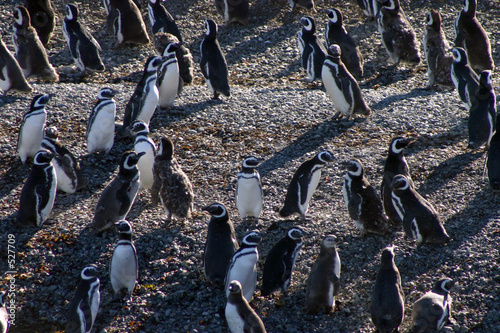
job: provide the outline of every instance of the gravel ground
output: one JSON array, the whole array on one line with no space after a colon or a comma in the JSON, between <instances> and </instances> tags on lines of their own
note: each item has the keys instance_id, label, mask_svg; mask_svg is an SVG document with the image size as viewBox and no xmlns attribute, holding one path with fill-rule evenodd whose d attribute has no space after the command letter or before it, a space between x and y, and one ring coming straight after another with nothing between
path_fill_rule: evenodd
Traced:
<instances>
[{"instance_id":1,"label":"gravel ground","mask_svg":"<svg viewBox=\"0 0 500 333\"><path fill-rule=\"evenodd\" d=\"M373 332L369 311L371 293L379 263L380 250L390 244L396 245L396 263L400 270L405 294L406 313L401 330L409 330L411 306L439 277L448 276L458 282L453 292L452 323L445 328L446 332L500 332L500 283L498 243L500 231L500 197L489 189L483 173L485 151L467 149L467 114L455 91L445 88L426 90L426 67L394 68L386 63L387 56L373 22L365 19L353 0L320 2L317 13L289 12L286 0L252 2L250 26L220 27L219 38L230 68L231 97L212 102L197 65L194 84L186 87L172 110L156 113L150 125L154 141L167 135L175 141L178 160L194 185L196 195L194 217L183 226L176 221L165 223L162 208L151 206L149 191L140 192L127 218L135 227L134 239L140 262L139 281L130 304L124 307L113 297L107 269L117 236L112 232L96 238L88 227L101 192L116 173L120 154L133 146L131 141L117 141L109 155L87 155L84 137L88 116L97 93L104 84L121 92L117 97L117 120L121 122L124 108L141 74L145 59L154 53L153 46L115 49L105 26L105 11L100 2L83 1L78 4L83 19L102 46L106 72L80 79L73 67L61 30L64 1L52 0L59 14L58 27L47 52L62 81L56 84L32 83L37 92L56 94L47 104L47 126L58 126L61 140L80 160L89 185L75 194L58 193L50 218L42 228L18 228L12 225L23 183L29 171L16 156L17 132L32 96L9 94L0 99L2 114L0 121L0 228L0 269L7 272L7 241L10 233L15 236L15 273L1 276L2 289L13 288L17 307L15 324L10 332L56 332L64 330L66 310L76 288L82 267L97 262L101 271L101 306L95 325L95 332L227 332L224 316L225 298L222 290L204 280L201 261L209 217L200 208L217 200L227 205L240 238L252 226L241 223L234 202L235 179L243 157L252 154L266 159L259 169L264 187L265 207L257 229L263 231L259 272L269 250L293 224L301 226L307 234L296 264L290 289L283 305L274 298L255 296L252 302L269 332ZM452 240L448 245L417 245L395 229L389 235L360 237L346 210L340 191L345 171L340 163L355 156L363 161L368 179L378 188L390 139L398 134L417 139L405 152L417 190L436 207ZM299 65L296 33L301 15L313 15L322 35L326 20L326 9L336 6L343 10L348 29L358 41L365 58L365 77L360 86L373 113L370 118L332 120L335 111L324 90L303 81L305 74ZM342 262L341 287L335 311L330 314L302 315L306 280L324 234L335 233ZM322 149L330 149L338 160L327 166L312 201L306 223L298 219L284 220L277 215L295 168ZM176 18L188 46L198 62L199 43L204 32L204 17L211 17L222 23L211 1L168 1L168 9ZM490 35L496 65L500 65L499 3L481 2L478 17ZM428 1L421 0L402 3L421 41ZM453 39L452 23L462 6L461 1L441 0L432 5L441 11L447 38ZM15 0L5 0L0 6L0 31L11 48L9 23ZM493 74L494 86L499 84L498 71Z\"/></svg>"}]
</instances>

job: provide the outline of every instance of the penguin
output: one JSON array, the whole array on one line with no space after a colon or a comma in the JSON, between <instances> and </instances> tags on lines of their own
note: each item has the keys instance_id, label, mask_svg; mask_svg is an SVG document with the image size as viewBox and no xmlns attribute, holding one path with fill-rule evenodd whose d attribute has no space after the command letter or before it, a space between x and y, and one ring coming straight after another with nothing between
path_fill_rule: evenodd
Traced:
<instances>
[{"instance_id":1,"label":"penguin","mask_svg":"<svg viewBox=\"0 0 500 333\"><path fill-rule=\"evenodd\" d=\"M423 46L426 58L427 66L427 76L428 80L427 89L437 84L448 85L448 86L453 85L451 78L451 66L454 60L453 56L449 51L450 47L441 26L441 15L437 10L431 9L426 15L425 19L426 23L426 29L423 40Z\"/></svg>"},{"instance_id":2,"label":"penguin","mask_svg":"<svg viewBox=\"0 0 500 333\"><path fill-rule=\"evenodd\" d=\"M413 304L412 313L412 333L418 333L440 331L449 320L452 306L452 299L450 295L451 290L455 283L449 278L442 278L435 283L432 289L421 297Z\"/></svg>"},{"instance_id":3,"label":"penguin","mask_svg":"<svg viewBox=\"0 0 500 333\"><path fill-rule=\"evenodd\" d=\"M208 226L207 236L204 249L203 264L204 273L208 281L216 285L223 285L229 266L231 259L239 247L236 239L234 226L229 217L226 207L221 203L214 203L201 209L207 211L211 216Z\"/></svg>"},{"instance_id":4,"label":"penguin","mask_svg":"<svg viewBox=\"0 0 500 333\"><path fill-rule=\"evenodd\" d=\"M113 89L106 87L101 89L97 96L97 100L91 112L88 123L86 134L87 151L91 154L100 151L104 151L108 154L114 143L115 127L116 103L113 98L116 93Z\"/></svg>"},{"instance_id":5,"label":"penguin","mask_svg":"<svg viewBox=\"0 0 500 333\"><path fill-rule=\"evenodd\" d=\"M115 47L121 47L128 44L134 44L143 45L151 43L148 35L146 27L140 11L136 4L131 0L104 0L105 7L108 14L107 20L108 26L113 28L113 32L116 42Z\"/></svg>"},{"instance_id":6,"label":"penguin","mask_svg":"<svg viewBox=\"0 0 500 333\"><path fill-rule=\"evenodd\" d=\"M298 227L293 227L288 230L285 236L280 239L270 250L265 261L263 270L261 294L263 296L270 296L273 292L281 290L286 297L288 288L291 282L293 268L299 252L303 244L302 238L304 234L303 230Z\"/></svg>"},{"instance_id":7,"label":"penguin","mask_svg":"<svg viewBox=\"0 0 500 333\"><path fill-rule=\"evenodd\" d=\"M336 248L336 237L333 235L326 235L321 244L320 252L311 269L307 282L307 286L305 300L305 305L303 309L303 313L314 313L318 311L325 311L325 313L331 312L335 306L335 297L339 294L341 263L340 258Z\"/></svg>"},{"instance_id":8,"label":"penguin","mask_svg":"<svg viewBox=\"0 0 500 333\"><path fill-rule=\"evenodd\" d=\"M200 63L201 71L205 79L209 89L213 95L213 99L218 99L220 94L222 94L228 98L230 95L230 91L228 75L228 69L225 57L222 51L219 43L217 39L217 34L218 28L216 23L210 19L205 20L206 28L206 33L200 45L201 58Z\"/></svg>"},{"instance_id":9,"label":"penguin","mask_svg":"<svg viewBox=\"0 0 500 333\"><path fill-rule=\"evenodd\" d=\"M179 88L178 95L180 93L184 85L192 84L194 77L194 66L193 57L190 51L184 44L180 44L179 40L173 35L168 33L163 33L159 32L154 35L154 44L158 55L162 56L164 52L166 46L172 43L176 43L180 45L176 51L176 55L178 63L179 69L179 75L182 80L182 83Z\"/></svg>"},{"instance_id":10,"label":"penguin","mask_svg":"<svg viewBox=\"0 0 500 333\"><path fill-rule=\"evenodd\" d=\"M302 163L296 171L288 187L284 204L279 213L281 217L286 217L298 212L302 217L303 220L305 220L311 198L319 183L321 176L321 171L324 166L335 159L332 153L328 151L321 151L314 157Z\"/></svg>"},{"instance_id":11,"label":"penguin","mask_svg":"<svg viewBox=\"0 0 500 333\"><path fill-rule=\"evenodd\" d=\"M316 80L321 80L321 74L323 62L325 61L325 54L326 52L323 45L319 42L317 36L315 35L316 29L314 18L309 17L302 17L301 20L302 28L298 33L298 45L301 56L301 65L306 71L307 77L306 82L312 82Z\"/></svg>"},{"instance_id":12,"label":"penguin","mask_svg":"<svg viewBox=\"0 0 500 333\"><path fill-rule=\"evenodd\" d=\"M244 25L248 25L250 18L250 10L249 1L247 0L231 1L233 0L215 0L216 9L219 14L223 17L224 21L227 26L234 23L238 23Z\"/></svg>"},{"instance_id":13,"label":"penguin","mask_svg":"<svg viewBox=\"0 0 500 333\"><path fill-rule=\"evenodd\" d=\"M360 231L362 236L365 236L368 232L383 235L388 231L387 217L385 215L381 199L374 188L364 176L364 169L361 163L358 159L352 159L347 162L347 171L343 185L343 197L350 216Z\"/></svg>"},{"instance_id":14,"label":"penguin","mask_svg":"<svg viewBox=\"0 0 500 333\"><path fill-rule=\"evenodd\" d=\"M179 43L183 43L182 37L178 27L174 19L162 3L164 0L148 0L148 14L149 18L152 28L153 35L159 32L168 33L172 34L178 39Z\"/></svg>"},{"instance_id":15,"label":"penguin","mask_svg":"<svg viewBox=\"0 0 500 333\"><path fill-rule=\"evenodd\" d=\"M377 15L379 11L380 3L378 0L357 0L358 5L362 10L365 16L366 16L371 20L375 20Z\"/></svg>"},{"instance_id":16,"label":"penguin","mask_svg":"<svg viewBox=\"0 0 500 333\"><path fill-rule=\"evenodd\" d=\"M403 173L413 186L408 165L404 155L404 149L414 140L411 138L396 137L391 140L388 151L387 157L384 166L383 176L381 186L381 196L385 213L389 221L392 225L401 226L402 222L392 202L392 182L395 175Z\"/></svg>"},{"instance_id":17,"label":"penguin","mask_svg":"<svg viewBox=\"0 0 500 333\"><path fill-rule=\"evenodd\" d=\"M72 153L65 147L62 144L58 139L59 134L56 127L50 127L45 130L45 136L42 141L41 147L50 151L57 155L53 158L52 162L55 168L57 177L57 189L67 193L74 193L86 185L86 181L83 177L79 163Z\"/></svg>"},{"instance_id":18,"label":"penguin","mask_svg":"<svg viewBox=\"0 0 500 333\"><path fill-rule=\"evenodd\" d=\"M105 231L111 228L118 221L125 219L134 201L139 188L139 171L137 167L137 163L144 152L138 153L134 151L127 151L122 154L118 174L106 187L102 192L95 209L95 214L93 219L92 226L96 234L100 235Z\"/></svg>"},{"instance_id":19,"label":"penguin","mask_svg":"<svg viewBox=\"0 0 500 333\"><path fill-rule=\"evenodd\" d=\"M261 241L261 237L256 230L254 230L247 233L243 238L240 247L233 255L229 263L227 273L225 279L225 285L226 297L229 297L230 291L229 289L231 281L236 280L241 284L241 288L244 298L249 302L251 301L256 287L257 279L257 263L259 259L259 253L257 247Z\"/></svg>"},{"instance_id":20,"label":"penguin","mask_svg":"<svg viewBox=\"0 0 500 333\"><path fill-rule=\"evenodd\" d=\"M476 17L477 0L464 0L464 7L457 17L455 24L456 46L462 47L466 50L470 66L478 73L487 70L493 71L495 68L489 39L488 35L479 22Z\"/></svg>"},{"instance_id":21,"label":"penguin","mask_svg":"<svg viewBox=\"0 0 500 333\"><path fill-rule=\"evenodd\" d=\"M294 11L297 8L302 8L306 10L310 10L315 13L316 12L315 3L313 0L288 0L289 2L290 7L290 11Z\"/></svg>"},{"instance_id":22,"label":"penguin","mask_svg":"<svg viewBox=\"0 0 500 333\"><path fill-rule=\"evenodd\" d=\"M99 52L102 50L99 44L84 25L79 22L78 19L79 11L75 4L68 4L65 6L66 14L63 24L63 34L68 45L72 57L76 65L81 71L83 76L89 71L94 71L101 72L105 70L105 66L103 63Z\"/></svg>"},{"instance_id":23,"label":"penguin","mask_svg":"<svg viewBox=\"0 0 500 333\"><path fill-rule=\"evenodd\" d=\"M408 63L412 65L418 65L420 62L420 54L415 33L413 29L400 6L399 0L381 0L381 6L377 18L377 22L378 30L381 36L382 42L392 61L397 65L400 63Z\"/></svg>"},{"instance_id":24,"label":"penguin","mask_svg":"<svg viewBox=\"0 0 500 333\"><path fill-rule=\"evenodd\" d=\"M351 74L358 80L363 77L363 70L364 60L361 52L355 41L352 37L346 30L343 24L343 16L340 10L334 7L333 9L326 11L329 19L325 31L325 39L327 48L336 43L341 49L341 60Z\"/></svg>"},{"instance_id":25,"label":"penguin","mask_svg":"<svg viewBox=\"0 0 500 333\"><path fill-rule=\"evenodd\" d=\"M34 158L33 165L26 181L21 191L19 208L16 223L19 226L34 226L41 227L48 217L54 205L57 189L57 178L55 169L52 163L55 154L47 150L43 149L38 151Z\"/></svg>"},{"instance_id":26,"label":"penguin","mask_svg":"<svg viewBox=\"0 0 500 333\"><path fill-rule=\"evenodd\" d=\"M35 30L31 25L30 17L27 9L22 6L16 6L13 13L14 18L12 40L15 50L16 58L22 70L25 77L34 76L42 81L55 82L59 81L59 77L52 65L50 63L46 51Z\"/></svg>"},{"instance_id":27,"label":"penguin","mask_svg":"<svg viewBox=\"0 0 500 333\"><path fill-rule=\"evenodd\" d=\"M466 109L470 109L472 96L474 96L476 90L479 84L479 77L472 69L469 65L467 56L466 52L463 48L457 47L452 49L452 53L454 57L454 60L451 67L451 78L456 89L463 104Z\"/></svg>"},{"instance_id":28,"label":"penguin","mask_svg":"<svg viewBox=\"0 0 500 333\"><path fill-rule=\"evenodd\" d=\"M25 6L27 9L31 18L32 24L36 30L39 37L42 43L46 48L53 34L56 23L55 17L56 15L50 0L26 0Z\"/></svg>"},{"instance_id":29,"label":"penguin","mask_svg":"<svg viewBox=\"0 0 500 333\"><path fill-rule=\"evenodd\" d=\"M182 219L190 218L193 210L194 194L192 185L188 177L182 169L174 155L174 146L171 140L166 137L162 137L157 154L154 161L153 168L153 183L151 189L151 200L154 207L161 201L167 220L171 220L172 215Z\"/></svg>"},{"instance_id":30,"label":"penguin","mask_svg":"<svg viewBox=\"0 0 500 333\"><path fill-rule=\"evenodd\" d=\"M5 333L8 331L9 327L9 316L5 305L6 301L5 299L6 297L6 293L7 292L4 291L0 292L0 333Z\"/></svg>"},{"instance_id":31,"label":"penguin","mask_svg":"<svg viewBox=\"0 0 500 333\"><path fill-rule=\"evenodd\" d=\"M338 119L342 114L347 116L348 118L352 115L357 114L368 116L371 114L371 110L366 104L364 100L363 94L356 80L346 68L341 59L341 50L338 45L334 44L329 47L327 56L322 66L321 77L327 93L337 109L337 113L334 115L334 119Z\"/></svg>"},{"instance_id":32,"label":"penguin","mask_svg":"<svg viewBox=\"0 0 500 333\"><path fill-rule=\"evenodd\" d=\"M17 61L11 53L4 42L0 34L0 89L4 91L4 95L6 95L8 91L13 90L22 93L31 93L33 89L26 79L24 75L22 70Z\"/></svg>"},{"instance_id":33,"label":"penguin","mask_svg":"<svg viewBox=\"0 0 500 333\"><path fill-rule=\"evenodd\" d=\"M476 90L474 95L471 100L471 106L469 110L468 128L469 140L468 148L475 149L485 146L495 131L496 119L496 96L491 84L491 72L488 70L484 70L479 77L479 85Z\"/></svg>"},{"instance_id":34,"label":"penguin","mask_svg":"<svg viewBox=\"0 0 500 333\"><path fill-rule=\"evenodd\" d=\"M407 237L416 239L418 243L447 243L450 239L443 225L437 212L431 204L426 200L415 190L406 176L400 174L393 177L392 188L392 198L393 204L403 223L403 228Z\"/></svg>"},{"instance_id":35,"label":"penguin","mask_svg":"<svg viewBox=\"0 0 500 333\"><path fill-rule=\"evenodd\" d=\"M372 321L375 327L378 332L397 332L404 316L404 294L399 271L394 261L394 246L389 246L382 250L380 267L378 272L372 294L370 309Z\"/></svg>"},{"instance_id":36,"label":"penguin","mask_svg":"<svg viewBox=\"0 0 500 333\"><path fill-rule=\"evenodd\" d=\"M117 295L123 289L127 289L129 295L131 296L138 277L138 261L136 249L132 240L132 226L127 220L122 220L115 223L119 239L114 249L110 264L109 274L113 290Z\"/></svg>"},{"instance_id":37,"label":"penguin","mask_svg":"<svg viewBox=\"0 0 500 333\"><path fill-rule=\"evenodd\" d=\"M40 150L44 134L44 131L47 114L45 108L46 103L50 100L51 95L39 94L32 99L30 109L24 116L18 134L18 143L17 150L23 164L27 163L28 158L34 157L36 153Z\"/></svg>"},{"instance_id":38,"label":"penguin","mask_svg":"<svg viewBox=\"0 0 500 333\"><path fill-rule=\"evenodd\" d=\"M265 333L267 332L261 319L251 307L248 302L243 296L240 281L234 280L230 282L228 289L229 293L225 309L225 316L231 333L242 333L246 332L257 333Z\"/></svg>"},{"instance_id":39,"label":"penguin","mask_svg":"<svg viewBox=\"0 0 500 333\"><path fill-rule=\"evenodd\" d=\"M138 120L131 124L131 133L134 138L134 150L139 153L139 152L143 152L146 154L138 161L137 166L140 172L140 189L150 189L152 186L154 178L153 173L153 167L154 161L156 154L156 146L152 139L149 136L149 126L142 121Z\"/></svg>"},{"instance_id":40,"label":"penguin","mask_svg":"<svg viewBox=\"0 0 500 333\"><path fill-rule=\"evenodd\" d=\"M242 170L237 175L236 198L236 205L240 215L244 222L249 218L253 219L257 222L262 210L263 202L263 193L260 175L256 169L262 161L254 156L247 156L242 163Z\"/></svg>"},{"instance_id":41,"label":"penguin","mask_svg":"<svg viewBox=\"0 0 500 333\"><path fill-rule=\"evenodd\" d=\"M500 191L500 132L498 131L500 128L500 116L497 112L496 119L496 130L490 138L488 146L487 156L485 165L486 167L487 175L490 188L494 191Z\"/></svg>"},{"instance_id":42,"label":"penguin","mask_svg":"<svg viewBox=\"0 0 500 333\"><path fill-rule=\"evenodd\" d=\"M149 127L149 123L156 109L159 98L159 92L156 84L157 76L157 70L162 64L164 59L162 57L152 56L147 59L142 76L125 108L125 112L122 126L118 130L116 135L121 138L130 136L129 127L135 120L143 120Z\"/></svg>"},{"instance_id":43,"label":"penguin","mask_svg":"<svg viewBox=\"0 0 500 333\"><path fill-rule=\"evenodd\" d=\"M156 84L157 84L159 97L158 102L158 107L161 109L166 109L171 107L174 105L175 99L180 89L182 89L182 82L179 75L179 68L176 54L179 44L173 43L166 46L162 55L164 60L158 69Z\"/></svg>"},{"instance_id":44,"label":"penguin","mask_svg":"<svg viewBox=\"0 0 500 333\"><path fill-rule=\"evenodd\" d=\"M81 280L77 288L74 296L69 305L69 309L67 315L66 333L90 333L95 322L99 307L100 301L100 282L96 265L92 264L84 268L81 272Z\"/></svg>"}]
</instances>

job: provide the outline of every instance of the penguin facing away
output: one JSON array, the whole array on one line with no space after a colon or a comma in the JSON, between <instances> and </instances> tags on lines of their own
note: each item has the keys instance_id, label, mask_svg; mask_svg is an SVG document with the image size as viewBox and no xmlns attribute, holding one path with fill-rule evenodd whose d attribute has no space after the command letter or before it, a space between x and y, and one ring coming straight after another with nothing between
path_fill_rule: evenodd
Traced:
<instances>
[{"instance_id":1,"label":"penguin facing away","mask_svg":"<svg viewBox=\"0 0 500 333\"><path fill-rule=\"evenodd\" d=\"M6 301L5 300L6 296L6 292L2 291L1 293L0 291L0 333L5 333L8 331L9 327L9 316L5 305Z\"/></svg>"},{"instance_id":2,"label":"penguin facing away","mask_svg":"<svg viewBox=\"0 0 500 333\"><path fill-rule=\"evenodd\" d=\"M500 191L500 132L498 131L500 128L500 115L497 113L496 120L496 130L491 137L489 141L487 155L486 164L486 168L488 180L490 187L493 191Z\"/></svg>"},{"instance_id":3,"label":"penguin facing away","mask_svg":"<svg viewBox=\"0 0 500 333\"><path fill-rule=\"evenodd\" d=\"M307 282L307 286L305 300L305 305L303 309L303 313L314 313L320 311L328 313L334 309L335 305L335 296L339 295L341 263L339 255L336 249L336 237L333 235L326 235L321 244L320 252L311 269Z\"/></svg>"},{"instance_id":4,"label":"penguin facing away","mask_svg":"<svg viewBox=\"0 0 500 333\"><path fill-rule=\"evenodd\" d=\"M121 47L130 44L135 44L142 45L149 44L150 41L145 24L140 11L134 1L130 0L106 0L104 1L108 16L108 27L113 26L113 32L116 42L115 47Z\"/></svg>"},{"instance_id":5,"label":"penguin facing away","mask_svg":"<svg viewBox=\"0 0 500 333\"><path fill-rule=\"evenodd\" d=\"M455 59L454 60L451 67L451 77L460 99L463 103L465 108L469 109L471 105L471 101L479 84L479 77L472 69L469 65L467 55L465 49L458 47L452 48L452 53Z\"/></svg>"},{"instance_id":6,"label":"penguin facing away","mask_svg":"<svg viewBox=\"0 0 500 333\"><path fill-rule=\"evenodd\" d=\"M44 46L47 46L53 34L56 22L55 17L56 15L50 0L26 0L25 6L27 9L30 15L33 27L35 28L40 39Z\"/></svg>"},{"instance_id":7,"label":"penguin facing away","mask_svg":"<svg viewBox=\"0 0 500 333\"><path fill-rule=\"evenodd\" d=\"M140 172L140 188L145 189L150 189L152 186L154 180L153 171L154 160L156 155L156 146L152 139L149 136L149 126L142 121L138 120L130 126L131 133L134 138L134 150L137 152L145 152L145 155L141 158L137 164Z\"/></svg>"},{"instance_id":8,"label":"penguin facing away","mask_svg":"<svg viewBox=\"0 0 500 333\"><path fill-rule=\"evenodd\" d=\"M159 32L173 34L179 41L179 43L183 43L182 37L178 27L174 19L162 3L162 0L148 0L148 14L149 18L152 28L153 35Z\"/></svg>"},{"instance_id":9,"label":"penguin facing away","mask_svg":"<svg viewBox=\"0 0 500 333\"><path fill-rule=\"evenodd\" d=\"M116 103L113 98L117 92L112 89L106 87L101 89L97 96L97 100L91 112L88 123L86 134L87 149L90 154L100 151L104 151L108 154L114 144L115 128Z\"/></svg>"},{"instance_id":10,"label":"penguin facing away","mask_svg":"<svg viewBox=\"0 0 500 333\"><path fill-rule=\"evenodd\" d=\"M158 107L161 109L166 109L171 107L174 105L175 99L180 89L182 89L182 83L179 74L179 69L176 52L180 45L173 43L166 46L162 54L164 60L158 69L157 84L159 97L158 102Z\"/></svg>"},{"instance_id":11,"label":"penguin facing away","mask_svg":"<svg viewBox=\"0 0 500 333\"><path fill-rule=\"evenodd\" d=\"M111 284L116 295L123 289L127 289L129 297L131 295L138 277L138 261L136 249L132 240L132 226L127 220L122 220L115 223L119 239L114 249L110 264L110 271L109 269Z\"/></svg>"},{"instance_id":12,"label":"penguin facing away","mask_svg":"<svg viewBox=\"0 0 500 333\"><path fill-rule=\"evenodd\" d=\"M236 279L230 282L228 289L229 293L225 309L225 316L231 333L242 333L246 332L253 333L265 333L267 332L261 319L251 307L246 299L243 297L241 284Z\"/></svg>"},{"instance_id":13,"label":"penguin facing away","mask_svg":"<svg viewBox=\"0 0 500 333\"><path fill-rule=\"evenodd\" d=\"M27 81L17 61L11 53L4 42L0 34L0 89L4 91L4 95L6 95L8 91L13 90L22 93L29 93L33 91L33 89Z\"/></svg>"},{"instance_id":14,"label":"penguin facing away","mask_svg":"<svg viewBox=\"0 0 500 333\"><path fill-rule=\"evenodd\" d=\"M249 1L247 0L231 1L233 0L215 0L215 4L217 12L222 16L226 25L229 25L233 23L238 23L243 25L247 25L250 19L250 14Z\"/></svg>"},{"instance_id":15,"label":"penguin facing away","mask_svg":"<svg viewBox=\"0 0 500 333\"><path fill-rule=\"evenodd\" d=\"M326 52L323 45L318 40L316 34L316 28L314 19L311 17L302 17L300 21L302 25L302 29L298 33L298 44L301 57L301 65L306 71L307 77L306 82L312 82L316 80L321 80L321 72Z\"/></svg>"},{"instance_id":16,"label":"penguin facing away","mask_svg":"<svg viewBox=\"0 0 500 333\"><path fill-rule=\"evenodd\" d=\"M236 204L241 218L245 221L250 218L254 219L256 223L262 210L263 202L263 193L260 175L256 169L262 161L254 156L247 156L242 163L242 170L237 175L236 200Z\"/></svg>"},{"instance_id":17,"label":"penguin facing away","mask_svg":"<svg viewBox=\"0 0 500 333\"><path fill-rule=\"evenodd\" d=\"M183 85L187 85L192 83L194 78L194 66L193 57L190 51L184 44L180 44L179 39L173 35L169 33L163 33L159 32L154 35L154 44L158 55L163 55L166 46L172 43L176 43L180 45L176 51L176 55L178 63L179 69L179 75L182 80L180 84L178 94L180 94L183 87Z\"/></svg>"},{"instance_id":18,"label":"penguin facing away","mask_svg":"<svg viewBox=\"0 0 500 333\"><path fill-rule=\"evenodd\" d=\"M480 74L479 81L479 85L471 99L471 106L469 110L468 128L469 140L469 148L476 149L486 145L495 131L497 109L496 111L496 96L491 84L491 73L489 70L485 70Z\"/></svg>"}]
</instances>

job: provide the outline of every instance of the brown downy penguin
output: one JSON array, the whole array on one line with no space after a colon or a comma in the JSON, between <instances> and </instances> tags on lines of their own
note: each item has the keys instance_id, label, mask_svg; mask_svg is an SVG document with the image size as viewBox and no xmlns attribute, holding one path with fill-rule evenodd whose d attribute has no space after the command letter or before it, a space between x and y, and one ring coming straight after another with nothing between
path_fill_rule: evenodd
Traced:
<instances>
[{"instance_id":1,"label":"brown downy penguin","mask_svg":"<svg viewBox=\"0 0 500 333\"><path fill-rule=\"evenodd\" d=\"M31 22L33 26L36 30L40 39L44 46L47 46L49 41L53 34L54 29L56 24L55 16L56 16L50 0L26 0L25 6L29 13L31 18Z\"/></svg>"},{"instance_id":2,"label":"brown downy penguin","mask_svg":"<svg viewBox=\"0 0 500 333\"><path fill-rule=\"evenodd\" d=\"M131 0L104 0L104 4L108 15L108 27L112 25L114 35L116 42L116 47L120 47L127 44L137 44L141 45L148 44L150 41L144 21L140 11L136 4Z\"/></svg>"},{"instance_id":3,"label":"brown downy penguin","mask_svg":"<svg viewBox=\"0 0 500 333\"><path fill-rule=\"evenodd\" d=\"M4 42L0 34L0 89L4 91L4 95L11 90L23 93L29 93L33 91L33 89L29 84L24 76L22 70L17 61L11 53Z\"/></svg>"},{"instance_id":4,"label":"brown downy penguin","mask_svg":"<svg viewBox=\"0 0 500 333\"><path fill-rule=\"evenodd\" d=\"M226 25L237 23L244 25L248 25L250 18L250 8L248 0L236 0L238 1L230 0L215 0L215 3L217 11L223 18Z\"/></svg>"},{"instance_id":5,"label":"brown downy penguin","mask_svg":"<svg viewBox=\"0 0 500 333\"><path fill-rule=\"evenodd\" d=\"M246 299L243 297L240 283L236 280L232 280L229 285L229 292L225 309L225 316L231 333L266 333L265 327L261 319L251 307Z\"/></svg>"},{"instance_id":6,"label":"brown downy penguin","mask_svg":"<svg viewBox=\"0 0 500 333\"><path fill-rule=\"evenodd\" d=\"M179 95L184 84L185 85L191 84L194 78L194 64L193 57L190 51L184 44L180 43L177 37L176 38L173 34L160 32L154 35L154 45L158 55L163 55L166 46L172 43L176 43L179 44L179 48L176 51L176 57L178 62L179 70L179 75L182 80L182 83L179 87Z\"/></svg>"}]
</instances>

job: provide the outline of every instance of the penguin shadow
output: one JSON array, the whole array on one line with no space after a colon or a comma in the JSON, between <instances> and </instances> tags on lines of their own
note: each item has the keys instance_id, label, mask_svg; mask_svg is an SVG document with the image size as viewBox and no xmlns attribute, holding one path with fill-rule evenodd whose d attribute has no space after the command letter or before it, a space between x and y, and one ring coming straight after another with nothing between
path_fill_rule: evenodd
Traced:
<instances>
[{"instance_id":1,"label":"penguin shadow","mask_svg":"<svg viewBox=\"0 0 500 333\"><path fill-rule=\"evenodd\" d=\"M430 89L414 88L407 92L401 94L391 95L377 102L370 105L371 108L375 110L380 110L388 106L397 102L411 98L423 96L428 96L433 95L439 93L438 91ZM370 86L374 84L369 81L365 81L366 86ZM402 80L405 78L401 79Z\"/></svg>"},{"instance_id":2,"label":"penguin shadow","mask_svg":"<svg viewBox=\"0 0 500 333\"><path fill-rule=\"evenodd\" d=\"M0 94L0 107L3 107L7 105L16 103L20 100L24 100L29 101L32 95L28 95L16 92L15 91L7 92L4 91L3 94Z\"/></svg>"},{"instance_id":3,"label":"penguin shadow","mask_svg":"<svg viewBox=\"0 0 500 333\"><path fill-rule=\"evenodd\" d=\"M10 157L6 156L2 157L5 158L4 165L9 166L6 170L2 172L0 179L0 200L7 196L11 194L12 190L13 190L25 181L29 174L31 169L31 165L26 164L22 164L18 156L16 155Z\"/></svg>"}]
</instances>

